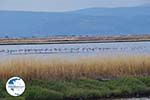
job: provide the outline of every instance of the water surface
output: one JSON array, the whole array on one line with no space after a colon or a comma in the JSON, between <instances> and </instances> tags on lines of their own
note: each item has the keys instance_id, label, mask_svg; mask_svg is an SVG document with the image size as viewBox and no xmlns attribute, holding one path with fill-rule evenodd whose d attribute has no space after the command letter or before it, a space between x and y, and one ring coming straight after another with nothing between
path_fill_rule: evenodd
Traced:
<instances>
[{"instance_id":1,"label":"water surface","mask_svg":"<svg viewBox=\"0 0 150 100\"><path fill-rule=\"evenodd\" d=\"M58 56L66 56L64 57L71 56L85 56L102 55L139 55L150 55L150 42L114 42L112 43L89 43L71 44L48 44L30 45L0 45L0 57L6 58L9 57L20 56L31 55L36 57L51 56L51 57Z\"/></svg>"}]
</instances>

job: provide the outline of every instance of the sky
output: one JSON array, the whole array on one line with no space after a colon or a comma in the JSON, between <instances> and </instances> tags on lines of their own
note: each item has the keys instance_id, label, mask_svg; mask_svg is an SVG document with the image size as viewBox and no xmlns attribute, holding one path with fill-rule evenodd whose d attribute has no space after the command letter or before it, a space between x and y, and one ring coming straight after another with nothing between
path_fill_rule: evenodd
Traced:
<instances>
[{"instance_id":1,"label":"sky","mask_svg":"<svg viewBox=\"0 0 150 100\"><path fill-rule=\"evenodd\" d=\"M100 7L114 7L112 8L119 7L133 7L137 6L150 5L150 0L0 0L0 10L9 10L26 11L36 11L53 12L58 12L69 11L81 9L87 8Z\"/></svg>"}]
</instances>

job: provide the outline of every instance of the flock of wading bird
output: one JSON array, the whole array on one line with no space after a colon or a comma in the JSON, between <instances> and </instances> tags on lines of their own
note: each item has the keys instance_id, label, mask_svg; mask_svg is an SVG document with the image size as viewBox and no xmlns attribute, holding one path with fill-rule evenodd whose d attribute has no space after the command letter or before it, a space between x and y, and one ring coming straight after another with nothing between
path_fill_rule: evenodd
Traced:
<instances>
[{"instance_id":1,"label":"flock of wading bird","mask_svg":"<svg viewBox=\"0 0 150 100\"><path fill-rule=\"evenodd\" d=\"M98 52L111 51L113 50L118 51L122 51L133 50L131 51L136 50L141 50L147 48L144 46L142 47L85 47L69 48L32 48L16 49L2 49L0 50L0 54L44 54L59 53L87 53Z\"/></svg>"}]
</instances>

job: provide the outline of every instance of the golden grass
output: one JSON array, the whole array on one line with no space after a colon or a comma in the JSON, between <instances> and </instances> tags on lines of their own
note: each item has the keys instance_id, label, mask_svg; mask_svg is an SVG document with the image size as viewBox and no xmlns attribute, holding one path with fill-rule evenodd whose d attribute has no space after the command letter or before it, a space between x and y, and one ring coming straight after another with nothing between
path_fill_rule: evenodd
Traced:
<instances>
[{"instance_id":1,"label":"golden grass","mask_svg":"<svg viewBox=\"0 0 150 100\"><path fill-rule=\"evenodd\" d=\"M149 76L150 74L150 56L117 56L109 57L111 56L104 57L100 56L96 56L96 57L84 57L76 59L68 60L70 59L58 58L48 58L44 59L29 57L21 57L9 59L0 63L0 79L6 79L12 76L18 76L23 78L27 80L35 79L46 80L59 80L72 79L76 79L82 77L87 77L95 79L110 78L114 78L128 76Z\"/></svg>"}]
</instances>

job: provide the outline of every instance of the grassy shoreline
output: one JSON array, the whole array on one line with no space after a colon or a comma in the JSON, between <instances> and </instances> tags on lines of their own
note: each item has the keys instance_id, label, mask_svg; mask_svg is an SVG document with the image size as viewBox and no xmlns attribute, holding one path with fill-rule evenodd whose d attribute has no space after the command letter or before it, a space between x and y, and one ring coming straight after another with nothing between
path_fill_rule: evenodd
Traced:
<instances>
[{"instance_id":1,"label":"grassy shoreline","mask_svg":"<svg viewBox=\"0 0 150 100\"><path fill-rule=\"evenodd\" d=\"M58 81L49 81L35 80L31 80L26 82L26 90L24 94L20 97L12 97L7 94L5 90L5 82L7 81L0 81L0 82L2 85L0 88L0 99L3 100L93 100L111 98L119 98L142 97L149 97L150 95L150 77L123 77L125 78L121 78L110 80L105 81L99 80L95 80L87 78L81 78L76 80Z\"/></svg>"}]
</instances>

